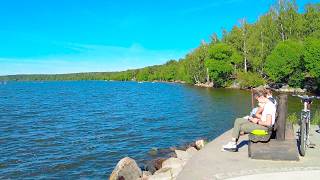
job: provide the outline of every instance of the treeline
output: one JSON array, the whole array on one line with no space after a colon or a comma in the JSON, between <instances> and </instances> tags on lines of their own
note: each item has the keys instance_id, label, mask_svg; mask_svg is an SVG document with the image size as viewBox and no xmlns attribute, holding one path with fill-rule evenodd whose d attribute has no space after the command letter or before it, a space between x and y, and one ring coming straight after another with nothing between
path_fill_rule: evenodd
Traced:
<instances>
[{"instance_id":1,"label":"treeline","mask_svg":"<svg viewBox=\"0 0 320 180\"><path fill-rule=\"evenodd\" d=\"M159 80L160 81L174 81L178 80L190 83L206 83L213 82L214 86L219 87L225 87L237 84L242 87L249 87L262 85L266 83L278 83L287 84L293 87L309 88L314 90L320 88L320 4L309 4L305 6L303 14L298 12L298 8L294 0L277 0L267 13L259 17L255 23L250 24L245 19L241 19L230 31L223 30L221 39L214 33L211 38L211 42L203 42L195 49L180 60L171 60L166 63L167 64L147 67L140 69L106 73L86 73L55 75L5 76L0 79L15 80L117 80L124 81L128 80L147 81Z\"/></svg>"}]
</instances>

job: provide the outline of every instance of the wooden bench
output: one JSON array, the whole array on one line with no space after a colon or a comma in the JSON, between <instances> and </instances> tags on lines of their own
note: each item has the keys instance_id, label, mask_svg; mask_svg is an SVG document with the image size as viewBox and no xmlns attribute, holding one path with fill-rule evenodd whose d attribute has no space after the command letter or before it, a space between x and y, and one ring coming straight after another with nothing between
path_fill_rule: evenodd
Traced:
<instances>
[{"instance_id":1,"label":"wooden bench","mask_svg":"<svg viewBox=\"0 0 320 180\"><path fill-rule=\"evenodd\" d=\"M292 124L286 122L287 116L287 98L288 98L286 94L281 94L277 100L278 104L277 105L277 114L275 122L274 127L268 129L268 135L259 135L249 134L248 147L248 156L253 159L277 160L289 160L295 161L299 160L296 142L294 138L293 139L294 135L292 130Z\"/></svg>"}]
</instances>

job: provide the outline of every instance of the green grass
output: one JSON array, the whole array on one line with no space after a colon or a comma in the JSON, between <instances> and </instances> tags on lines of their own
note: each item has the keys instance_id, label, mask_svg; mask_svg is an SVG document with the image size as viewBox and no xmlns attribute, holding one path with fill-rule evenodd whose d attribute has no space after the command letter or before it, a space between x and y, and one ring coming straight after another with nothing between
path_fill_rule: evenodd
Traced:
<instances>
[{"instance_id":1,"label":"green grass","mask_svg":"<svg viewBox=\"0 0 320 180\"><path fill-rule=\"evenodd\" d=\"M298 118L297 114L295 113L291 113L290 115L289 113L287 120L293 124L297 124L299 119Z\"/></svg>"},{"instance_id":2,"label":"green grass","mask_svg":"<svg viewBox=\"0 0 320 180\"><path fill-rule=\"evenodd\" d=\"M312 117L311 122L311 124L316 125L320 125L320 111L318 110L316 110Z\"/></svg>"}]
</instances>

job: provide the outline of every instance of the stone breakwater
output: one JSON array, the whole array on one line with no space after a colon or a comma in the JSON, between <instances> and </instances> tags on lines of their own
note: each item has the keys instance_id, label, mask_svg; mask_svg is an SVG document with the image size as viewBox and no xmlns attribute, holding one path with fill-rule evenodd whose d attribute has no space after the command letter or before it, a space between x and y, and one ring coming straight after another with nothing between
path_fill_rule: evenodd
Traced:
<instances>
[{"instance_id":1,"label":"stone breakwater","mask_svg":"<svg viewBox=\"0 0 320 180\"><path fill-rule=\"evenodd\" d=\"M120 160L111 174L109 180L175 180L185 165L191 157L205 146L205 140L198 140L185 150L174 150L174 156L167 159L164 159L156 162L154 170L148 171L143 171L137 164L135 160L129 157L126 157Z\"/></svg>"}]
</instances>

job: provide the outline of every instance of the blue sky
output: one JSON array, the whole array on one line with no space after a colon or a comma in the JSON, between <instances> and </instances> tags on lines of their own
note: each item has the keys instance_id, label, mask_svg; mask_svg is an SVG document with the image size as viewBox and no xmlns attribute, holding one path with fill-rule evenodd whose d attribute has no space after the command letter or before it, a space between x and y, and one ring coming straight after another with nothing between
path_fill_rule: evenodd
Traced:
<instances>
[{"instance_id":1,"label":"blue sky","mask_svg":"<svg viewBox=\"0 0 320 180\"><path fill-rule=\"evenodd\" d=\"M203 39L207 41L212 33L216 32L220 35L223 28L230 30L241 18L245 18L250 22L254 22L258 17L266 12L274 1L269 0L145 0L63 0L10 0L0 2L0 75L17 74L58 73L109 71L116 71L142 67L150 65L161 64L170 59L176 59L183 58L186 53L198 46ZM302 7L309 2L318 2L313 0L297 0L298 5Z\"/></svg>"}]
</instances>

